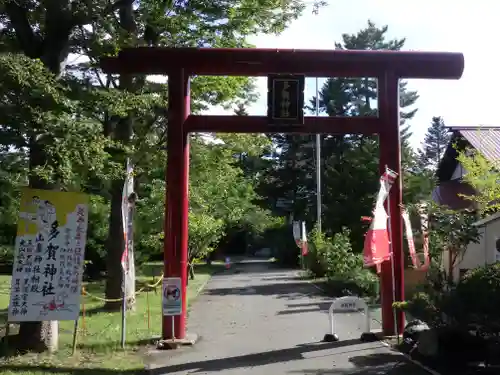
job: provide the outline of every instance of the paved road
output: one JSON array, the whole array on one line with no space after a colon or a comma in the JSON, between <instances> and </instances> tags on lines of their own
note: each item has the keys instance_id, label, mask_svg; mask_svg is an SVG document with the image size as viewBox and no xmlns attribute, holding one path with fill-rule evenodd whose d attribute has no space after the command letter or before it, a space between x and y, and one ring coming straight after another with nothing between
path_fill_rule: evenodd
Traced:
<instances>
[{"instance_id":1,"label":"paved road","mask_svg":"<svg viewBox=\"0 0 500 375\"><path fill-rule=\"evenodd\" d=\"M360 314L339 317L338 334L341 340L337 343L320 343L328 328L327 310L329 306L329 300L319 295L317 290L309 283L298 278L296 272L273 268L269 263L248 261L234 266L232 270L213 277L205 290L194 303L189 319L189 330L200 335L200 339L194 347L171 351L163 351L150 356L148 362L156 374L202 374L241 375L245 374L266 375L298 374L317 375L337 374L341 375L373 375L377 374L400 375L427 375L425 371L415 365L405 362L403 357L393 353L380 343L360 343L358 339L364 323Z\"/></svg>"}]
</instances>

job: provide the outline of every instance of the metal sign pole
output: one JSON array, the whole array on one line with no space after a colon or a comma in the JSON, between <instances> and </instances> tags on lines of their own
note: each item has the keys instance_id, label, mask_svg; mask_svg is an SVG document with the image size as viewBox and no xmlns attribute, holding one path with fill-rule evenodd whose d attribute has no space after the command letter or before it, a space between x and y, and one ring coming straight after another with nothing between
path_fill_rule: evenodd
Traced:
<instances>
[{"instance_id":1,"label":"metal sign pole","mask_svg":"<svg viewBox=\"0 0 500 375\"><path fill-rule=\"evenodd\" d=\"M317 133L316 136L316 187L317 203L316 201L317 209L317 227L319 232L321 232L322 222L321 218L322 214L321 177L321 134ZM319 92L318 77L316 77L316 117L320 116L319 115Z\"/></svg>"},{"instance_id":2,"label":"metal sign pole","mask_svg":"<svg viewBox=\"0 0 500 375\"><path fill-rule=\"evenodd\" d=\"M126 284L127 275L126 277L126 271L124 268L123 273L123 289L122 310L122 317L121 338L121 346L123 350L125 348L126 332L126 312L127 304L126 291L127 291Z\"/></svg>"},{"instance_id":3,"label":"metal sign pole","mask_svg":"<svg viewBox=\"0 0 500 375\"><path fill-rule=\"evenodd\" d=\"M396 298L395 287L395 270L394 263L393 244L392 233L391 220L390 209L391 211L390 194L390 187L389 189L389 193L387 196L387 215L389 247L391 259L392 286L393 300L394 304ZM399 337L397 322L396 311L393 307L393 316L394 324L397 336ZM389 169L387 165L385 167L385 175L388 176Z\"/></svg>"},{"instance_id":4,"label":"metal sign pole","mask_svg":"<svg viewBox=\"0 0 500 375\"><path fill-rule=\"evenodd\" d=\"M172 328L172 341L175 341L175 318L172 314L171 318Z\"/></svg>"}]
</instances>

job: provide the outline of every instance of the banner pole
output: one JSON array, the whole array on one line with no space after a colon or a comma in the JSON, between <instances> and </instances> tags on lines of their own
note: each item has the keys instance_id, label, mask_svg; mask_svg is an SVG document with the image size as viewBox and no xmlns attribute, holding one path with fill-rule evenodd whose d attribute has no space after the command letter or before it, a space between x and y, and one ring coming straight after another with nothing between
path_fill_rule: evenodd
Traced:
<instances>
[{"instance_id":1,"label":"banner pole","mask_svg":"<svg viewBox=\"0 0 500 375\"><path fill-rule=\"evenodd\" d=\"M316 204L317 222L317 229L320 233L322 230L322 201L321 178L321 134L317 132L316 137L316 196L317 200ZM318 77L316 77L316 117L319 117L319 88Z\"/></svg>"},{"instance_id":2,"label":"banner pole","mask_svg":"<svg viewBox=\"0 0 500 375\"><path fill-rule=\"evenodd\" d=\"M302 220L300 223L300 245L299 249L300 255L300 262L301 270L304 270L304 258L303 245L304 247L303 238L304 238Z\"/></svg>"},{"instance_id":3,"label":"banner pole","mask_svg":"<svg viewBox=\"0 0 500 375\"><path fill-rule=\"evenodd\" d=\"M126 286L126 273L124 269L123 272L123 290L122 309L121 330L121 346L123 350L125 348L126 330L126 308L127 303L126 294L127 289Z\"/></svg>"},{"instance_id":4,"label":"banner pole","mask_svg":"<svg viewBox=\"0 0 500 375\"><path fill-rule=\"evenodd\" d=\"M390 189L387 198L387 220L388 226L389 244L391 264L392 282L393 304L396 298L395 285L395 269L394 264L393 243L392 232L390 210L391 210L390 195ZM397 323L396 311L393 306L393 313L394 325L398 339L399 341L399 335ZM385 173L387 179L388 177L389 169L387 165L385 167Z\"/></svg>"}]
</instances>

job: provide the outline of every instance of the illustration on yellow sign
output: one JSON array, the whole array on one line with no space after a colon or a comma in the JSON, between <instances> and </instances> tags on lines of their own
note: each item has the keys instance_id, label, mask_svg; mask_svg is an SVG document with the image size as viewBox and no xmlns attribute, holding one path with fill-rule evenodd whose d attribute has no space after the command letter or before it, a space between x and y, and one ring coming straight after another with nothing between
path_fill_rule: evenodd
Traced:
<instances>
[{"instance_id":1,"label":"illustration on yellow sign","mask_svg":"<svg viewBox=\"0 0 500 375\"><path fill-rule=\"evenodd\" d=\"M74 320L78 318L88 218L88 196L80 193L61 192L32 189L23 189L16 242L16 251L13 269L11 293L9 308L9 321L29 321Z\"/></svg>"}]
</instances>

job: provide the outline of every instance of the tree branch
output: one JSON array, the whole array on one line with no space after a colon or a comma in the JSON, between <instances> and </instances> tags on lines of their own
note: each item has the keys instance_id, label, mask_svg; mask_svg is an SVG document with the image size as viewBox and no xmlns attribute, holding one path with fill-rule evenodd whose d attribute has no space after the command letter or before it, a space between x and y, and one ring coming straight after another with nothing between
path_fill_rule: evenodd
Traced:
<instances>
[{"instance_id":1,"label":"tree branch","mask_svg":"<svg viewBox=\"0 0 500 375\"><path fill-rule=\"evenodd\" d=\"M36 58L40 56L42 46L42 42L38 36L34 33L31 25L29 22L27 15L28 11L13 0L7 0L5 6L5 10L16 32L16 37L20 44L22 49L26 55L32 58Z\"/></svg>"}]
</instances>

